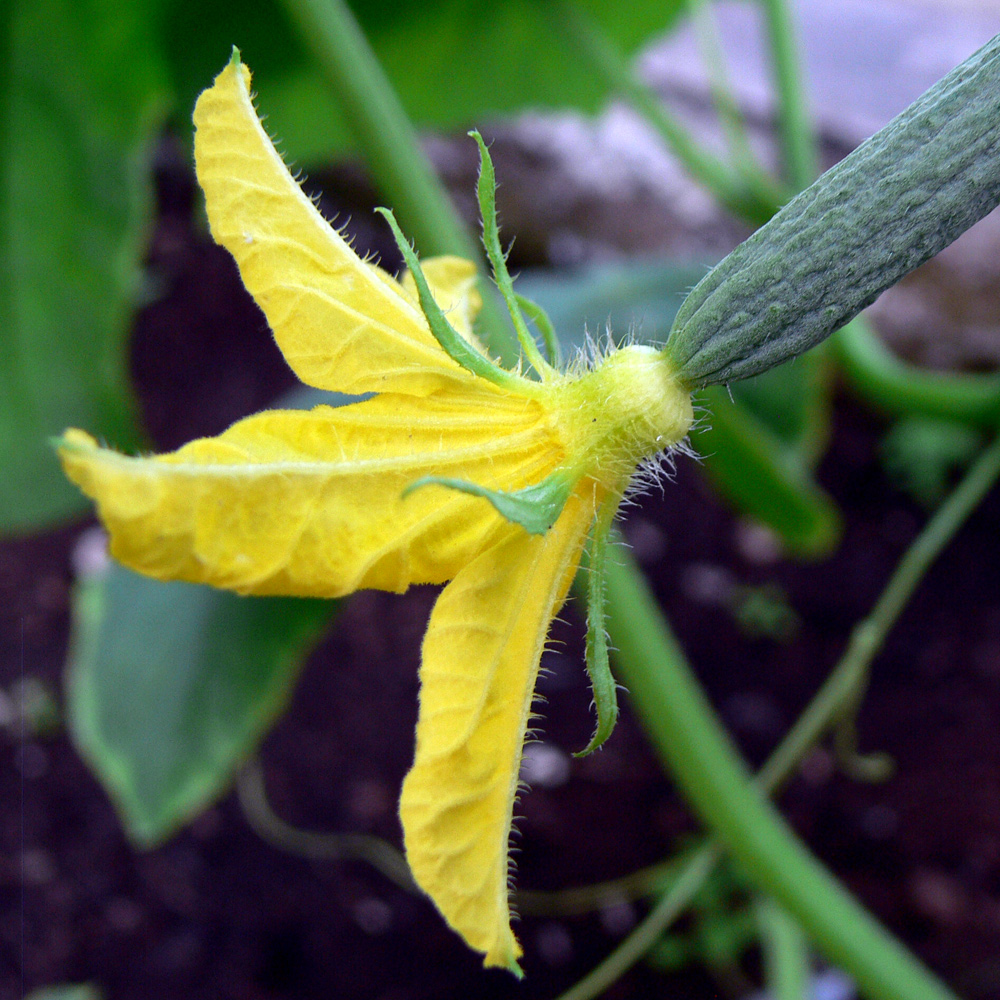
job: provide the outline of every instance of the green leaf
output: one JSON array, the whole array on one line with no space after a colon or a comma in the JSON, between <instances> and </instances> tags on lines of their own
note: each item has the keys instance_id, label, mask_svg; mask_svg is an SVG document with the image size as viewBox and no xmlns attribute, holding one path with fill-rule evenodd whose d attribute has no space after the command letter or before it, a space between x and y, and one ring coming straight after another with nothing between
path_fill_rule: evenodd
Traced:
<instances>
[{"instance_id":1,"label":"green leaf","mask_svg":"<svg viewBox=\"0 0 1000 1000\"><path fill-rule=\"evenodd\" d=\"M919 416L902 418L885 435L880 449L883 466L890 477L927 509L932 510L945 498L957 473L962 471L973 461L983 445L982 434L964 423Z\"/></svg>"},{"instance_id":2,"label":"green leaf","mask_svg":"<svg viewBox=\"0 0 1000 1000\"><path fill-rule=\"evenodd\" d=\"M246 598L205 586L151 580L112 563L108 573L81 580L73 596L73 620L67 670L67 712L71 737L114 802L128 834L140 846L152 846L165 839L227 789L235 770L247 759L284 708L305 656L336 612L338 602L291 598ZM341 406L358 398L300 385L275 401L280 409L310 409L318 405Z\"/></svg>"},{"instance_id":3,"label":"green leaf","mask_svg":"<svg viewBox=\"0 0 1000 1000\"><path fill-rule=\"evenodd\" d=\"M83 497L64 479L46 440L72 423L125 445L138 443L127 374L126 335L139 288L139 265L151 208L147 160L148 147L162 116L166 94L150 24L149 3L139 0L14 0L3 16L9 57L0 61L0 322L0 532L29 529L84 509Z\"/></svg>"},{"instance_id":4,"label":"green leaf","mask_svg":"<svg viewBox=\"0 0 1000 1000\"><path fill-rule=\"evenodd\" d=\"M685 295L705 273L706 266L658 260L633 260L626 263L590 266L570 271L550 271L536 270L523 272L515 281L515 293L534 301L546 311L564 348L582 348L586 336L604 340L607 334L618 345L632 338L641 343L663 343Z\"/></svg>"},{"instance_id":5,"label":"green leaf","mask_svg":"<svg viewBox=\"0 0 1000 1000\"><path fill-rule=\"evenodd\" d=\"M544 0L448 0L394 5L391 19L375 12L380 6L369 1L352 5L409 112L416 120L438 125L454 125L534 105L567 106L596 111L609 96L601 81L595 78L554 35L543 10ZM597 21L619 47L630 52L672 23L682 6L679 0L623 4L607 0L581 0L580 7Z\"/></svg>"},{"instance_id":6,"label":"green leaf","mask_svg":"<svg viewBox=\"0 0 1000 1000\"><path fill-rule=\"evenodd\" d=\"M692 446L704 457L702 464L713 486L741 511L766 525L779 534L792 553L801 557L816 558L829 554L840 536L840 519L836 507L825 492L811 478L806 466L794 451L783 446L779 438L747 408L731 400L724 389L712 386L697 395L710 412L706 427L691 433Z\"/></svg>"},{"instance_id":7,"label":"green leaf","mask_svg":"<svg viewBox=\"0 0 1000 1000\"><path fill-rule=\"evenodd\" d=\"M111 796L131 838L144 847L159 844L226 789L236 768L252 754L260 739L284 707L304 657L329 620L335 606L332 602L291 598L247 598L187 583L158 583L113 564L106 576L81 583L74 597L74 622L68 680L70 728L77 746Z\"/></svg>"}]
</instances>

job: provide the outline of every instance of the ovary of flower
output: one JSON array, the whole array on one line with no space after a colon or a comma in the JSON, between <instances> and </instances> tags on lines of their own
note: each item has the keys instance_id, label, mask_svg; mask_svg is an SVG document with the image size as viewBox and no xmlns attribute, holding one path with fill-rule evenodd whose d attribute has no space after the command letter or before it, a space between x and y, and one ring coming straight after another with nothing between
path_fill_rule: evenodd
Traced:
<instances>
[{"instance_id":1,"label":"ovary of flower","mask_svg":"<svg viewBox=\"0 0 1000 1000\"><path fill-rule=\"evenodd\" d=\"M433 610L422 649L420 708L414 764L404 783L400 807L408 861L415 877L454 929L491 964L516 970L520 949L511 929L508 899L508 843L521 756L541 654L551 620L564 601L595 517L608 524L638 462L684 437L691 422L691 402L657 351L633 346L611 354L595 367L564 374L548 368L540 382L511 371L493 382L458 364L432 335L410 276L400 282L356 255L298 187L270 142L253 110L249 71L234 58L195 107L196 164L213 236L234 255L245 284L264 312L283 354L302 381L322 389L375 396L349 405L303 411L267 411L240 421L218 437L197 440L168 455L130 458L101 447L81 430L67 430L59 447L66 474L97 503L115 558L136 570L164 580L188 580L245 593L338 597L366 587L401 592L414 583L446 584ZM413 486L428 478L454 480L509 494L555 478L569 485L550 526L536 534L504 518L489 500L434 482ZM484 357L471 326L479 303L473 265L452 257L422 263L430 292L460 335Z\"/></svg>"}]
</instances>

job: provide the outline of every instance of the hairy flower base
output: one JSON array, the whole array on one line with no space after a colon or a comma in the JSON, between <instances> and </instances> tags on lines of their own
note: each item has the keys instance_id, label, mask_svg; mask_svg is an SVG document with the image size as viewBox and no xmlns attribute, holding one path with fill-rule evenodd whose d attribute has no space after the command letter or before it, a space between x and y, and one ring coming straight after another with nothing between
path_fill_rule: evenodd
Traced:
<instances>
[{"instance_id":1,"label":"hairy flower base","mask_svg":"<svg viewBox=\"0 0 1000 1000\"><path fill-rule=\"evenodd\" d=\"M479 305L473 265L453 258L426 261L400 282L357 256L299 189L261 127L249 93L250 73L235 56L196 107L196 165L214 238L231 252L288 362L303 381L322 389L375 396L343 407L264 412L241 421L217 437L195 441L169 455L130 458L101 447L83 431L67 430L58 449L68 476L96 501L116 559L159 579L184 579L252 594L339 596L367 587L399 592L416 583L447 583L434 607L423 646L416 754L400 800L407 854L414 876L456 931L491 964L519 970L508 904L508 843L521 757L542 649L595 522L604 534L638 463L684 438L692 418L690 398L661 353L634 345L610 354L593 368L563 374L542 363L540 381L493 367L470 327ZM598 611L599 640L587 644L607 661ZM545 516L523 519L519 513L537 502ZM456 339L445 350L434 325Z\"/></svg>"}]
</instances>

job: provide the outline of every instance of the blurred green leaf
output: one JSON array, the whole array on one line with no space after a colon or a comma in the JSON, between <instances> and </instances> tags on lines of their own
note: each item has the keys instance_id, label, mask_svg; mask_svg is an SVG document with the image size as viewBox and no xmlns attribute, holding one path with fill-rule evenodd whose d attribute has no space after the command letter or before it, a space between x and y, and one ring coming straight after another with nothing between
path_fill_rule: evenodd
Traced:
<instances>
[{"instance_id":1,"label":"blurred green leaf","mask_svg":"<svg viewBox=\"0 0 1000 1000\"><path fill-rule=\"evenodd\" d=\"M62 985L45 987L32 991L24 1000L101 1000L102 993L90 984Z\"/></svg>"},{"instance_id":2,"label":"blurred green leaf","mask_svg":"<svg viewBox=\"0 0 1000 1000\"><path fill-rule=\"evenodd\" d=\"M810 467L819 460L827 444L830 424L830 394L832 368L828 351L821 346L793 360L754 377L731 383L728 388L731 397L747 409L773 432L785 447L793 450Z\"/></svg>"},{"instance_id":3,"label":"blurred green leaf","mask_svg":"<svg viewBox=\"0 0 1000 1000\"><path fill-rule=\"evenodd\" d=\"M107 574L79 584L74 600L74 625L68 681L70 727L78 748L109 792L132 839L144 847L161 842L226 789L236 768L252 754L260 739L285 706L303 659L333 614L334 602L292 598L247 598L187 583L158 583L113 564Z\"/></svg>"},{"instance_id":4,"label":"blurred green leaf","mask_svg":"<svg viewBox=\"0 0 1000 1000\"><path fill-rule=\"evenodd\" d=\"M753 944L756 936L756 924L749 910L743 880L730 864L722 862L699 890L691 904L691 921L686 929L672 931L661 938L646 955L649 965L661 971L677 971L696 962L707 965L711 968L734 967Z\"/></svg>"},{"instance_id":5,"label":"blurred green leaf","mask_svg":"<svg viewBox=\"0 0 1000 1000\"><path fill-rule=\"evenodd\" d=\"M141 252L151 207L146 159L164 107L166 90L145 0L13 0L3 15L6 47L0 89L0 331L0 532L32 528L85 508L83 498L64 478L46 438L74 424L124 444L137 442L127 375L126 334L138 287Z\"/></svg>"},{"instance_id":6,"label":"blurred green leaf","mask_svg":"<svg viewBox=\"0 0 1000 1000\"><path fill-rule=\"evenodd\" d=\"M165 839L227 789L236 769L248 758L284 708L305 657L336 612L338 602L293 598L245 598L211 587L149 579L113 563L107 573L82 577L73 596L73 622L67 671L69 729L76 745L110 795L132 840L150 847ZM357 398L301 385L282 395L274 405L286 409L307 409L320 405L343 406Z\"/></svg>"},{"instance_id":7,"label":"blurred green leaf","mask_svg":"<svg viewBox=\"0 0 1000 1000\"><path fill-rule=\"evenodd\" d=\"M706 267L658 260L634 260L624 263L594 265L570 271L531 270L516 276L515 291L541 305L549 315L564 348L582 348L586 336L603 342L609 337L617 345L631 339L644 343L662 343L686 294L705 273Z\"/></svg>"},{"instance_id":8,"label":"blurred green leaf","mask_svg":"<svg viewBox=\"0 0 1000 1000\"><path fill-rule=\"evenodd\" d=\"M537 106L598 110L609 95L602 82L590 74L553 29L543 10L544 0L397 0L392 4L355 0L351 6L410 117L419 125L444 128L469 127L493 116ZM266 95L265 108L279 126L278 139L290 160L313 163L351 147L350 135L337 110L336 97L294 33L282 2L269 0L247 5L206 4L193 0L172 0L166 7L165 35L183 116L188 113L199 91L208 86L227 60L231 46L236 43L255 75L255 88ZM580 0L580 6L602 26L616 44L629 53L670 26L681 8L680 0L623 4L607 0Z\"/></svg>"},{"instance_id":9,"label":"blurred green leaf","mask_svg":"<svg viewBox=\"0 0 1000 1000\"><path fill-rule=\"evenodd\" d=\"M839 517L833 503L814 481L808 469L826 439L828 398L825 360L806 356L762 376L733 386L733 397L716 387L698 394L710 415L691 435L692 444L702 457L701 465L715 487L742 513L755 518L774 530L793 554L814 558L830 552L839 535ZM631 337L661 345L685 294L703 273L705 268L660 262L633 262L585 269L569 274L530 272L519 277L515 290L545 307L563 343L579 347L585 332L603 338L608 329L615 343Z\"/></svg>"},{"instance_id":10,"label":"blurred green leaf","mask_svg":"<svg viewBox=\"0 0 1000 1000\"><path fill-rule=\"evenodd\" d=\"M899 420L885 435L880 449L883 466L890 477L927 509L934 509L944 498L958 477L976 456L983 443L982 435L975 429L964 423L921 416L911 416Z\"/></svg>"},{"instance_id":11,"label":"blurred green leaf","mask_svg":"<svg viewBox=\"0 0 1000 1000\"><path fill-rule=\"evenodd\" d=\"M418 121L436 125L454 125L487 115L519 110L529 105L567 106L596 111L609 96L602 83L578 62L544 15L544 0L440 0L394 4L389 18L383 5L356 1L353 5L379 56L410 113ZM624 4L610 0L579 0L579 7L591 16L620 48L629 53L670 25L682 7L680 0L643 1Z\"/></svg>"},{"instance_id":12,"label":"blurred green leaf","mask_svg":"<svg viewBox=\"0 0 1000 1000\"><path fill-rule=\"evenodd\" d=\"M713 486L741 512L754 518L774 530L793 554L816 559L830 553L839 538L840 518L834 503L812 478L805 464L794 450L785 446L777 436L746 407L731 400L723 387L710 387L697 395L711 415L705 425L691 433L692 445L703 458L702 464Z\"/></svg>"}]
</instances>

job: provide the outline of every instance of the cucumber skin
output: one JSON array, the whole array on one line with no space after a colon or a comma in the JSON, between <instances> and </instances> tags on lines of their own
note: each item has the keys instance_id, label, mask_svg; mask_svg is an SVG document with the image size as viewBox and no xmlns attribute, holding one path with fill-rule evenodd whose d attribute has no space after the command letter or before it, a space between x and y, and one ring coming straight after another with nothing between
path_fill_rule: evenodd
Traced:
<instances>
[{"instance_id":1,"label":"cucumber skin","mask_svg":"<svg viewBox=\"0 0 1000 1000\"><path fill-rule=\"evenodd\" d=\"M772 219L725 258L696 285L679 310L664 351L681 378L691 386L726 383L763 372L815 346L868 306L887 288L940 251L1000 203L1000 38L999 34L893 120L786 205Z\"/></svg>"}]
</instances>

